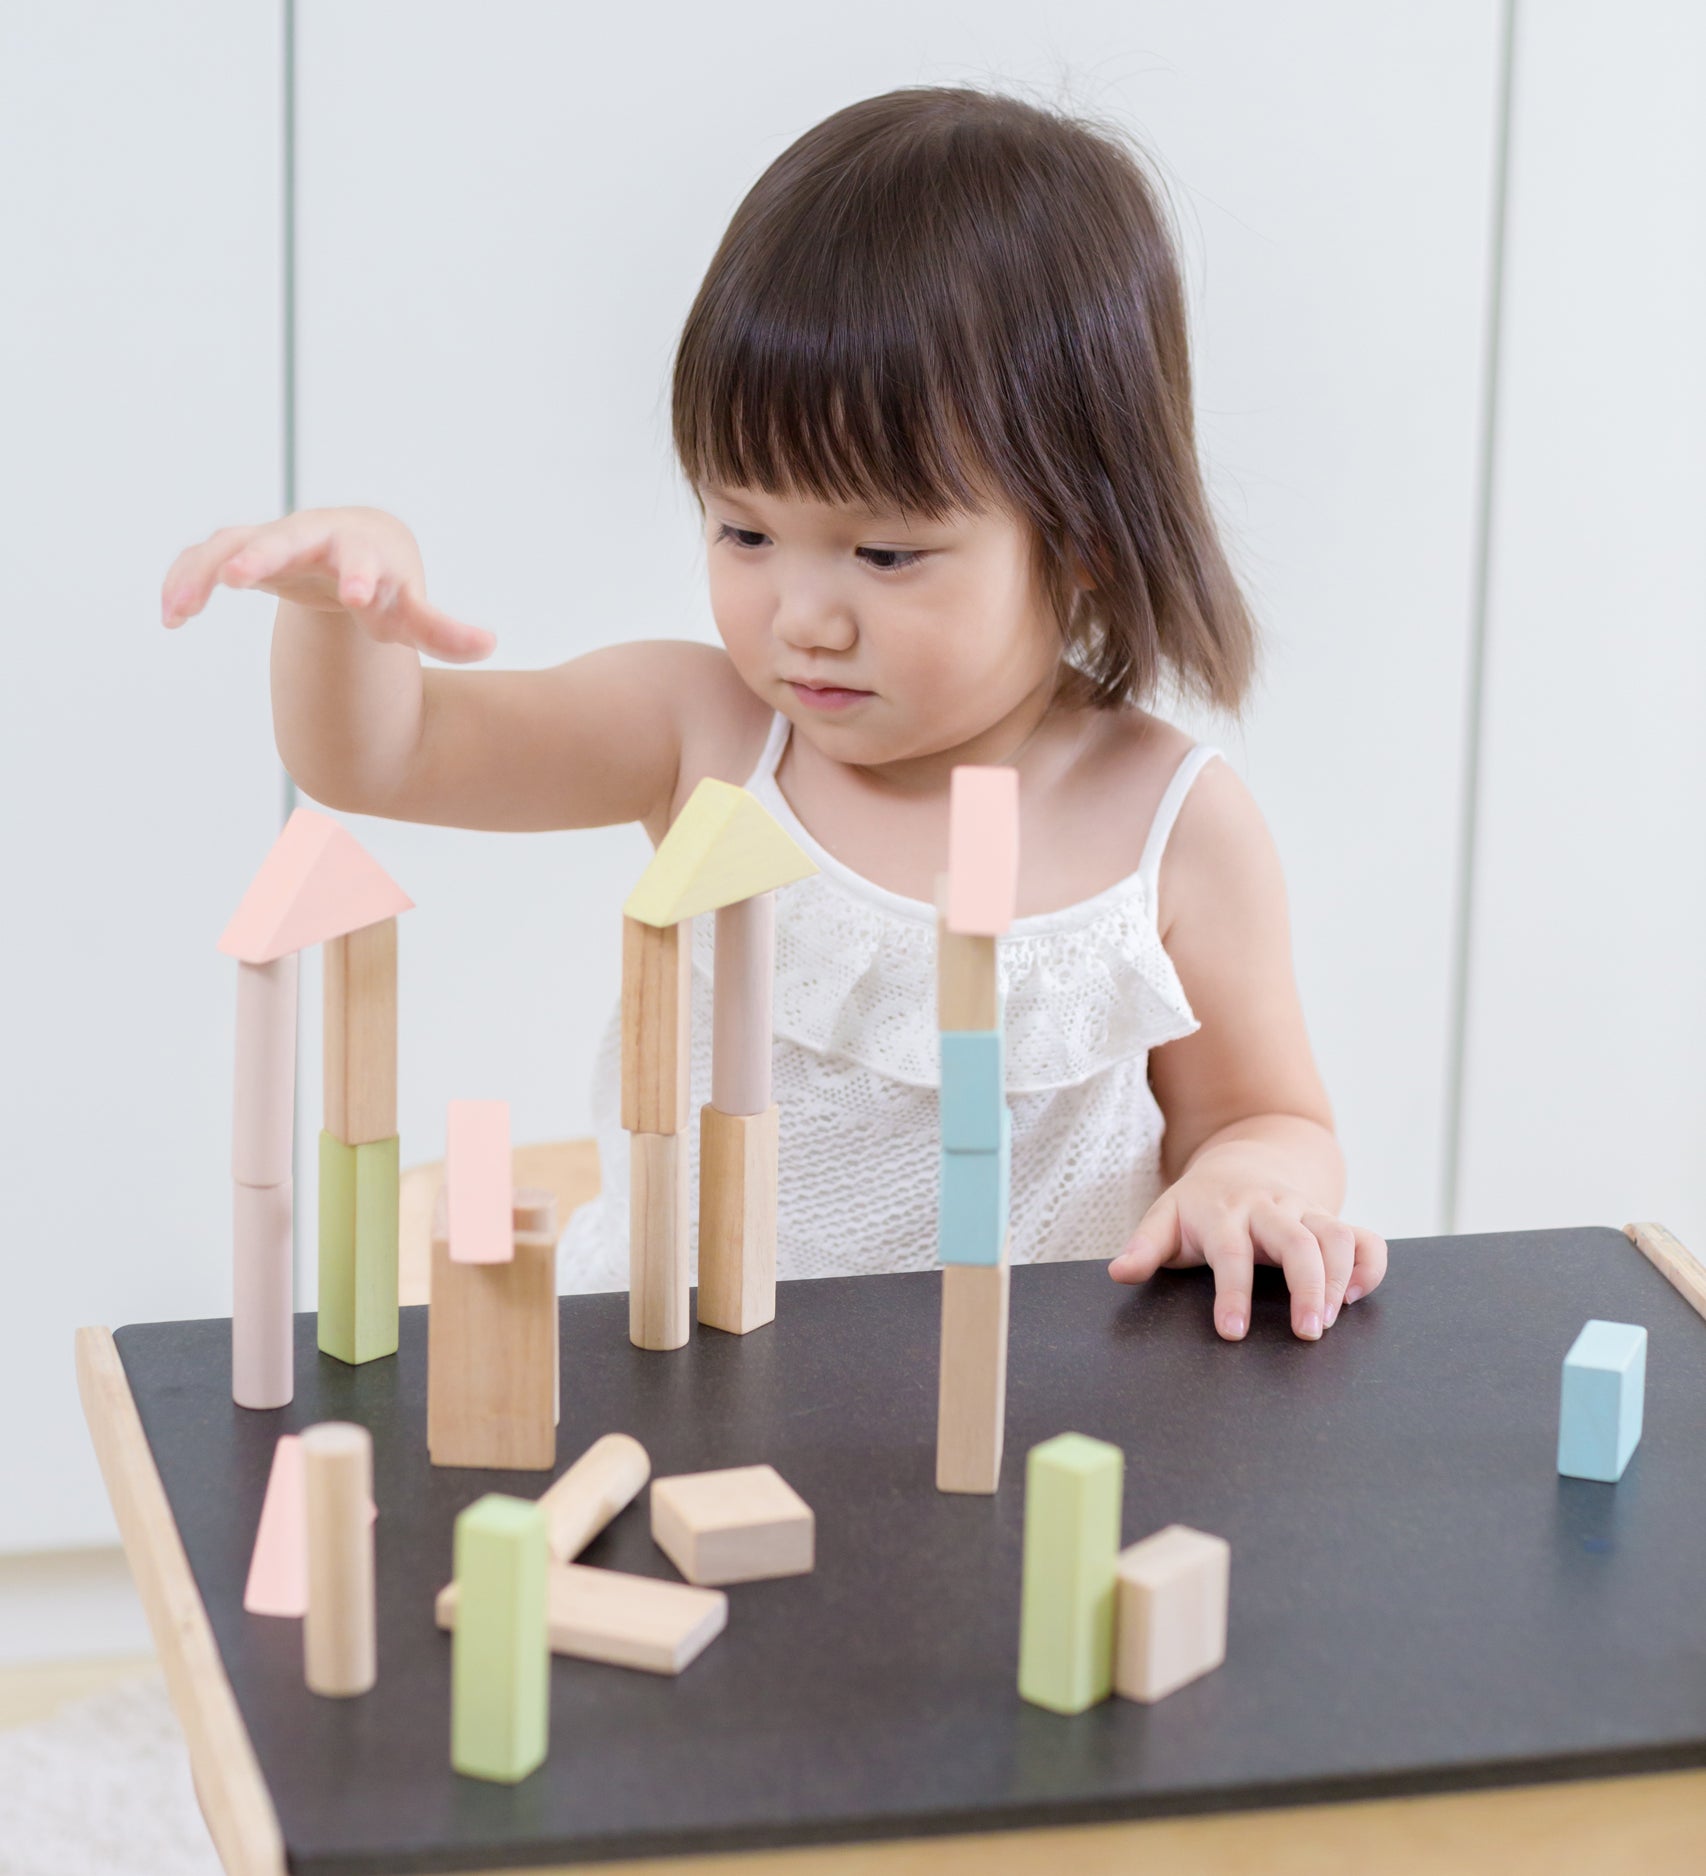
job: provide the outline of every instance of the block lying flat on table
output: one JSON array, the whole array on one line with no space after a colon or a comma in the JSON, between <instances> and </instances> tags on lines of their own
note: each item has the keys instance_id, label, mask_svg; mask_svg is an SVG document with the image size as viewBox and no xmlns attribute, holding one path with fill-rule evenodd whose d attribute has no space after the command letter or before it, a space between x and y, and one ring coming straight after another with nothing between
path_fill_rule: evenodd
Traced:
<instances>
[{"instance_id":1,"label":"block lying flat on table","mask_svg":"<svg viewBox=\"0 0 1706 1876\"><path fill-rule=\"evenodd\" d=\"M398 1344L399 1137L349 1147L324 1130L320 1134L318 1347L323 1352L353 1365L395 1354Z\"/></svg>"},{"instance_id":2,"label":"block lying flat on table","mask_svg":"<svg viewBox=\"0 0 1706 1876\"><path fill-rule=\"evenodd\" d=\"M1108 1696L1112 1691L1117 1558L1123 1490L1123 1452L1119 1447L1076 1433L1065 1433L1032 1448L1027 1458L1018 1690L1025 1700L1063 1714L1076 1714Z\"/></svg>"},{"instance_id":3,"label":"block lying flat on table","mask_svg":"<svg viewBox=\"0 0 1706 1876\"><path fill-rule=\"evenodd\" d=\"M941 1151L938 1227L938 1256L941 1264L996 1264L1008 1236L1011 1172L1011 1112L1003 1107L1000 1119L1000 1147L996 1153Z\"/></svg>"},{"instance_id":4,"label":"block lying flat on table","mask_svg":"<svg viewBox=\"0 0 1706 1876\"><path fill-rule=\"evenodd\" d=\"M549 1487L539 1500L547 1515L550 1553L557 1562L569 1563L639 1494L650 1474L650 1458L639 1441L623 1433L609 1433L598 1439Z\"/></svg>"},{"instance_id":5,"label":"block lying flat on table","mask_svg":"<svg viewBox=\"0 0 1706 1876\"><path fill-rule=\"evenodd\" d=\"M651 1488L652 1537L691 1584L722 1585L808 1573L814 1568L815 1521L811 1509L770 1465L755 1465L656 1479Z\"/></svg>"},{"instance_id":6,"label":"block lying flat on table","mask_svg":"<svg viewBox=\"0 0 1706 1876\"><path fill-rule=\"evenodd\" d=\"M630 1133L677 1134L689 1123L691 923L659 928L625 917L623 929L620 1084L621 1126Z\"/></svg>"},{"instance_id":7,"label":"block lying flat on table","mask_svg":"<svg viewBox=\"0 0 1706 1876\"><path fill-rule=\"evenodd\" d=\"M508 1262L514 1255L514 1194L511 1160L510 1107L505 1100L452 1100L448 1103L445 1166L448 1247L451 1259L457 1263L494 1264Z\"/></svg>"},{"instance_id":8,"label":"block lying flat on table","mask_svg":"<svg viewBox=\"0 0 1706 1876\"><path fill-rule=\"evenodd\" d=\"M326 941L323 950L323 1126L346 1144L353 1145L386 1139L397 1133L397 985L398 929L395 915Z\"/></svg>"},{"instance_id":9,"label":"block lying flat on table","mask_svg":"<svg viewBox=\"0 0 1706 1876\"><path fill-rule=\"evenodd\" d=\"M776 1312L776 1222L780 1110L774 1104L757 1116L729 1115L709 1103L702 1108L699 1167L698 1320L704 1325L742 1335L773 1320Z\"/></svg>"},{"instance_id":10,"label":"block lying flat on table","mask_svg":"<svg viewBox=\"0 0 1706 1876\"><path fill-rule=\"evenodd\" d=\"M1562 1369L1557 1467L1561 1475L1613 1483L1621 1477L1639 1441L1643 1424L1647 1332L1644 1327L1595 1319L1586 1324L1565 1357Z\"/></svg>"},{"instance_id":11,"label":"block lying flat on table","mask_svg":"<svg viewBox=\"0 0 1706 1876\"><path fill-rule=\"evenodd\" d=\"M657 1134L643 1132L630 1134L630 1341L637 1347L663 1351L684 1346L690 1334L690 1289L688 1164L685 1137L679 1133Z\"/></svg>"},{"instance_id":12,"label":"block lying flat on table","mask_svg":"<svg viewBox=\"0 0 1706 1876\"><path fill-rule=\"evenodd\" d=\"M994 1266L951 1264L943 1268L939 1372L936 1485L939 1492L994 1493L999 1485L1004 1443L1009 1314L1010 1269L1005 1248Z\"/></svg>"},{"instance_id":13,"label":"block lying flat on table","mask_svg":"<svg viewBox=\"0 0 1706 1876\"><path fill-rule=\"evenodd\" d=\"M1017 771L1009 766L960 765L951 772L947 922L954 933L996 935L1008 929L1015 915L1019 845L1019 795Z\"/></svg>"},{"instance_id":14,"label":"block lying flat on table","mask_svg":"<svg viewBox=\"0 0 1706 1876\"><path fill-rule=\"evenodd\" d=\"M946 874L937 877L936 888L937 994L938 1026L941 1031L990 1031L1000 1027L1001 1017L996 936L951 932L946 921L948 883Z\"/></svg>"},{"instance_id":15,"label":"block lying flat on table","mask_svg":"<svg viewBox=\"0 0 1706 1876\"><path fill-rule=\"evenodd\" d=\"M1230 1551L1225 1539L1181 1525L1172 1525L1127 1548L1118 1558L1114 1688L1123 1697L1142 1702L1155 1702L1220 1665L1225 1659Z\"/></svg>"},{"instance_id":16,"label":"block lying flat on table","mask_svg":"<svg viewBox=\"0 0 1706 1876\"><path fill-rule=\"evenodd\" d=\"M460 1773L497 1782L516 1783L537 1768L546 1757L549 1721L548 1562L546 1515L539 1505L501 1494L488 1494L457 1515L454 1538L456 1607L452 1651L452 1766Z\"/></svg>"},{"instance_id":17,"label":"block lying flat on table","mask_svg":"<svg viewBox=\"0 0 1706 1876\"><path fill-rule=\"evenodd\" d=\"M666 833L623 909L626 917L660 928L780 887L817 871L816 865L752 794L734 785L709 777L701 780Z\"/></svg>"},{"instance_id":18,"label":"block lying flat on table","mask_svg":"<svg viewBox=\"0 0 1706 1876\"><path fill-rule=\"evenodd\" d=\"M728 1603L723 1591L580 1565L552 1563L548 1576L548 1634L551 1653L665 1675L679 1674L726 1627ZM456 1627L459 1597L456 1583L439 1592L434 1613L440 1629Z\"/></svg>"}]
</instances>

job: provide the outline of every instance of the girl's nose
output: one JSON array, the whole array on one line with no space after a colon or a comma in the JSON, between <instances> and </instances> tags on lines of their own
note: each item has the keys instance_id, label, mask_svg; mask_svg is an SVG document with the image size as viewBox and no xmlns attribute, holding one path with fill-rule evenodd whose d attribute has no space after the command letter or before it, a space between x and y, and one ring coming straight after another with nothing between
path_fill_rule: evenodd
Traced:
<instances>
[{"instance_id":1,"label":"girl's nose","mask_svg":"<svg viewBox=\"0 0 1706 1876\"><path fill-rule=\"evenodd\" d=\"M846 651L852 648L858 636L857 629L850 613L839 603L823 596L791 595L785 593L779 597L773 628L777 640L797 651Z\"/></svg>"}]
</instances>

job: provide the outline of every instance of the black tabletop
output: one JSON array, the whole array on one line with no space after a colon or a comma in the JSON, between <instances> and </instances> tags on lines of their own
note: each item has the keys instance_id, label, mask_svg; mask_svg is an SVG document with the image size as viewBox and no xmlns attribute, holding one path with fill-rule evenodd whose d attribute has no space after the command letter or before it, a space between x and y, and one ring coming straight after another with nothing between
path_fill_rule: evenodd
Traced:
<instances>
[{"instance_id":1,"label":"black tabletop","mask_svg":"<svg viewBox=\"0 0 1706 1876\"><path fill-rule=\"evenodd\" d=\"M1066 1822L1706 1764L1706 1326L1619 1231L1599 1227L1395 1241L1389 1280L1314 1345L1293 1339L1278 1274L1260 1272L1252 1333L1237 1346L1213 1334L1207 1273L1165 1273L1137 1292L1113 1285L1100 1262L1014 1270L1006 1464L996 1497L941 1496L933 1487L939 1280L931 1273L785 1283L776 1322L744 1338L699 1329L685 1350L655 1354L629 1346L625 1295L562 1298L560 1468L607 1430L636 1434L658 1474L770 1461L816 1511L818 1565L811 1576L733 1587L728 1629L678 1680L556 1659L547 1764L515 1788L460 1778L449 1768L449 1640L432 1621L457 1511L489 1489L536 1496L548 1475L432 1469L425 1444L425 1309L404 1309L399 1354L352 1370L316 1351L312 1316L296 1320L296 1400L272 1413L232 1405L228 1320L129 1326L116 1341L296 1871L311 1876L474 1869ZM1015 1691L1025 1451L1067 1429L1117 1442L1126 1452L1124 1542L1179 1521L1225 1536L1232 1546L1229 1658L1222 1669L1150 1708L1115 1699L1068 1719L1026 1705ZM300 1623L245 1615L241 1595L276 1435L331 1417L361 1421L375 1436L380 1680L365 1698L324 1701L304 1688ZM1650 1330L1645 1436L1618 1486L1559 1478L1554 1465L1561 1360L1583 1321L1598 1315ZM671 1578L640 1498L585 1554L584 1562Z\"/></svg>"}]
</instances>

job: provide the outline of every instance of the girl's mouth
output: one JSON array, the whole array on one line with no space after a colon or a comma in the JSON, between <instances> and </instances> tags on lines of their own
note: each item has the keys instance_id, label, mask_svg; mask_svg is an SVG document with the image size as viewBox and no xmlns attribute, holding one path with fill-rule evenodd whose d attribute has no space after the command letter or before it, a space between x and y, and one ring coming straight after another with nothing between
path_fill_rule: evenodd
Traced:
<instances>
[{"instance_id":1,"label":"girl's mouth","mask_svg":"<svg viewBox=\"0 0 1706 1876\"><path fill-rule=\"evenodd\" d=\"M800 701L810 709L826 712L844 710L873 695L870 691L846 687L826 686L819 687L788 680L789 687Z\"/></svg>"}]
</instances>

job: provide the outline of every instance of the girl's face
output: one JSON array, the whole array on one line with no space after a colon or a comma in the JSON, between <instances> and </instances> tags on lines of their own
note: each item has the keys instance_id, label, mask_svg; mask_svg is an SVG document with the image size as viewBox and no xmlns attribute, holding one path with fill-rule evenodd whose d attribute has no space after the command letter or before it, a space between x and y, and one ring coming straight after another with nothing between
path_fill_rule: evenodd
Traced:
<instances>
[{"instance_id":1,"label":"girl's face","mask_svg":"<svg viewBox=\"0 0 1706 1876\"><path fill-rule=\"evenodd\" d=\"M874 767L955 750L1014 713L1031 696L1050 693L1060 659L1060 636L1031 567L1026 530L1017 516L993 503L980 514L958 512L942 523L748 490L703 487L710 598L717 629L740 676L759 697L783 713L823 753L841 762Z\"/></svg>"}]
</instances>

